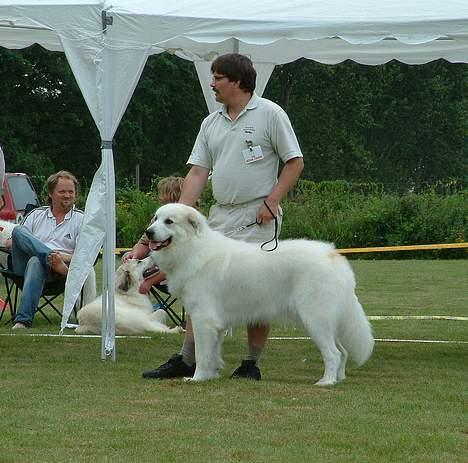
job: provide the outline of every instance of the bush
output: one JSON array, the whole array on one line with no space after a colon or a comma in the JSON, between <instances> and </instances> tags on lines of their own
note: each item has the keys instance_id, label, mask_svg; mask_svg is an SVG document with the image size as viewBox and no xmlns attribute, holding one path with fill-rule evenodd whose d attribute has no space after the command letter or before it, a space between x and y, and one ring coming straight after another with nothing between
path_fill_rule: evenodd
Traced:
<instances>
[{"instance_id":1,"label":"bush","mask_svg":"<svg viewBox=\"0 0 468 463\"><path fill-rule=\"evenodd\" d=\"M158 200L153 193L145 193L141 191L128 188L116 190L116 237L117 247L132 247L147 228L155 212L159 206Z\"/></svg>"},{"instance_id":2,"label":"bush","mask_svg":"<svg viewBox=\"0 0 468 463\"><path fill-rule=\"evenodd\" d=\"M366 247L465 242L468 236L468 192L458 192L451 195L440 194L433 191L422 193L407 193L400 195L396 193L386 193L382 187L376 184L352 184L342 181L313 183L302 179L298 184L293 198L285 199L282 204L284 211L284 220L281 239L300 238L315 239L334 242L338 248ZM152 194L125 188L117 191L117 242L119 247L130 247L136 242L146 228L159 204L156 197ZM442 251L406 252L392 253L391 258L466 257L468 251L458 250L440 250ZM207 214L213 201L210 185L203 193L200 206L201 211ZM358 254L359 258L389 258L389 253L374 253L372 254Z\"/></svg>"},{"instance_id":3,"label":"bush","mask_svg":"<svg viewBox=\"0 0 468 463\"><path fill-rule=\"evenodd\" d=\"M462 192L451 195L442 195L431 192L419 194L409 193L402 195L386 193L380 189L371 185L366 189L357 190L355 185L344 182L328 182L316 183L305 181L300 181L294 199L283 202L285 217L281 239L303 237L335 242L337 248L387 246L462 242L466 241L468 233L468 192ZM458 257L466 256L466 252L458 250L429 252L401 252L391 257L439 257L443 256ZM379 257L389 256L380 253ZM378 254L372 254L373 259Z\"/></svg>"}]
</instances>

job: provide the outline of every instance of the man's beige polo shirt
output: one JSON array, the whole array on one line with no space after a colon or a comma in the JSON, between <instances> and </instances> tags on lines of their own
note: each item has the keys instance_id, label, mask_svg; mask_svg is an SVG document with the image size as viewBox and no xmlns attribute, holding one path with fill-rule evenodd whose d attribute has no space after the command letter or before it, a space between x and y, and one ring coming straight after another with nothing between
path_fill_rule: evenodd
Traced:
<instances>
[{"instance_id":1,"label":"man's beige polo shirt","mask_svg":"<svg viewBox=\"0 0 468 463\"><path fill-rule=\"evenodd\" d=\"M187 164L199 166L212 170L212 181L214 198L220 204L224 205L245 203L260 198L268 196L276 183L280 158L284 163L295 157L302 157L300 147L288 117L284 110L276 104L258 96L254 93L248 104L235 121L231 121L225 107L211 114L203 121L190 157ZM246 164L242 151L250 147L260 146L263 155L263 159Z\"/></svg>"}]
</instances>

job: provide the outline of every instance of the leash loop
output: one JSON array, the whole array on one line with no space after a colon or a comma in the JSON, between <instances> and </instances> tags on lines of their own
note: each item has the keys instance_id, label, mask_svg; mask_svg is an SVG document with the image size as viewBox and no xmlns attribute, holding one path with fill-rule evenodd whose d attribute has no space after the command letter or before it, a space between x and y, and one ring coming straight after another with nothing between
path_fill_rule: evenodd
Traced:
<instances>
[{"instance_id":1,"label":"leash loop","mask_svg":"<svg viewBox=\"0 0 468 463\"><path fill-rule=\"evenodd\" d=\"M264 251L266 252L270 252L276 250L278 246L278 221L277 216L276 216L268 205L266 201L264 199L264 204L272 216L274 220L275 226L275 230L273 238L263 243L260 248ZM274 247L271 249L264 249L264 247L274 241Z\"/></svg>"},{"instance_id":2,"label":"leash loop","mask_svg":"<svg viewBox=\"0 0 468 463\"><path fill-rule=\"evenodd\" d=\"M272 216L274 220L275 226L275 230L273 238L265 242L260 246L261 250L266 252L270 252L276 250L278 246L278 221L277 216L275 216L273 212L266 202L267 201L263 201L266 207ZM240 232L252 226L257 225L261 225L256 218L255 222L250 223L246 225L241 226L225 234L225 236L229 236L236 233ZM274 247L271 249L265 249L263 248L274 241Z\"/></svg>"}]
</instances>

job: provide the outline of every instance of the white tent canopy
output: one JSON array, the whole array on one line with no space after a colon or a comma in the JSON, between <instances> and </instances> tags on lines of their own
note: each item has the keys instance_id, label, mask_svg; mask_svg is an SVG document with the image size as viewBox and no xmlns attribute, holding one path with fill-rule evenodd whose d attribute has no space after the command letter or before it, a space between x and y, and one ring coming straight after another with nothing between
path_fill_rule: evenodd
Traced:
<instances>
[{"instance_id":1,"label":"white tent canopy","mask_svg":"<svg viewBox=\"0 0 468 463\"><path fill-rule=\"evenodd\" d=\"M84 224L70 270L65 297L63 329L88 272L104 241L103 312L102 358L111 353L115 357L114 300L115 197L112 140L149 55L168 51L195 63L209 108L213 109L215 104L209 85L209 63L220 54L235 51L249 55L254 62L259 74L257 85L261 94L275 65L289 62L304 57L332 65L348 58L360 63L374 65L396 59L409 64L419 64L442 58L452 62L468 62L468 1L461 0L294 0L281 4L273 0L239 0L235 3L222 5L211 0L200 2L189 0L121 0L107 1L83 0L34 0L12 1L0 0L0 47L21 48L38 43L49 50L64 51L103 140L101 165L93 180L86 206Z\"/></svg>"}]
</instances>

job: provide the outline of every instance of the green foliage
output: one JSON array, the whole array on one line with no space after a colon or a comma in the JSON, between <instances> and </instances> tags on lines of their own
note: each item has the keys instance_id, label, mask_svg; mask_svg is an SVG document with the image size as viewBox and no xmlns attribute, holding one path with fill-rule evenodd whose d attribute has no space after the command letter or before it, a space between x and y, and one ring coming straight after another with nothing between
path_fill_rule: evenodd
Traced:
<instances>
[{"instance_id":1,"label":"green foliage","mask_svg":"<svg viewBox=\"0 0 468 463\"><path fill-rule=\"evenodd\" d=\"M394 62L379 66L366 66L351 62L330 66L302 59L276 68L267 87L266 96L276 101L288 111L305 156L304 177L313 181L344 179L355 182L382 182L395 188L407 189L425 182L433 183L437 180L448 181L451 177L466 180L468 173L468 145L467 141L468 111L468 68L441 61L415 66Z\"/></svg>"},{"instance_id":2,"label":"green foliage","mask_svg":"<svg viewBox=\"0 0 468 463\"><path fill-rule=\"evenodd\" d=\"M22 50L12 50L0 49L0 106L2 110L0 114L0 142L4 144L7 167L9 171L25 172L32 176L42 176L46 178L55 171L63 169L70 170L79 178L93 175L99 164L99 140L97 130L74 78L64 54L45 50L36 45Z\"/></svg>"},{"instance_id":3,"label":"green foliage","mask_svg":"<svg viewBox=\"0 0 468 463\"><path fill-rule=\"evenodd\" d=\"M137 190L129 186L116 189L116 209L117 247L132 247L140 237L148 226L155 212L160 205L157 192L157 184L162 177L154 177L151 181L152 188L150 193ZM211 184L203 192L200 202L200 211L207 215L213 202Z\"/></svg>"},{"instance_id":4,"label":"green foliage","mask_svg":"<svg viewBox=\"0 0 468 463\"><path fill-rule=\"evenodd\" d=\"M283 202L285 216L281 238L305 238L332 241L339 248L463 242L467 240L468 232L468 191L449 195L441 195L434 192L398 194L372 190L378 189L377 185L369 185L367 189L362 185L355 185L344 182L327 182L315 183L302 180L299 184L294 199ZM462 257L467 254L462 251L438 251L436 255L443 256ZM430 254L417 254L405 252L398 257L428 256ZM368 191L363 193L359 189Z\"/></svg>"},{"instance_id":5,"label":"green foliage","mask_svg":"<svg viewBox=\"0 0 468 463\"><path fill-rule=\"evenodd\" d=\"M277 66L267 87L265 96L279 102L289 114L305 155L304 178L315 181L344 179L353 182L380 182L402 192L439 181L445 184L453 180L465 186L468 179L468 67L439 61L417 66L393 62L380 66L366 66L348 62L332 66L302 59L293 63ZM101 160L99 135L64 55L35 46L22 50L0 50L0 143L4 144L8 170L25 172L32 176L46 177L59 169L72 170L84 187L88 186ZM207 109L193 64L172 55L160 54L149 58L114 139L115 168L118 187L135 186L135 166L139 163L141 187L149 188L153 176L183 175L187 172L186 162Z\"/></svg>"},{"instance_id":6,"label":"green foliage","mask_svg":"<svg viewBox=\"0 0 468 463\"><path fill-rule=\"evenodd\" d=\"M116 133L114 150L115 154L117 178L125 178L134 174L135 164L140 164L140 182L145 187L149 187L152 177L162 177L170 175L184 176L187 170L186 163L202 120L208 113L196 72L192 63L167 54L150 56L132 99Z\"/></svg>"},{"instance_id":7,"label":"green foliage","mask_svg":"<svg viewBox=\"0 0 468 463\"><path fill-rule=\"evenodd\" d=\"M159 206L157 198L151 193L145 193L141 191L128 188L116 190L116 235L117 247L132 247L147 228L156 210Z\"/></svg>"},{"instance_id":8,"label":"green foliage","mask_svg":"<svg viewBox=\"0 0 468 463\"><path fill-rule=\"evenodd\" d=\"M284 219L281 238L285 239L308 238L334 242L338 248L388 246L464 242L468 240L468 192L457 192L450 195L440 194L434 191L401 194L385 192L381 184L357 184L341 181L316 183L300 179L292 199L283 200ZM146 228L159 204L153 194L125 188L117 191L117 233L118 247L132 247ZM391 256L404 258L451 257L458 258L466 256L466 251L461 250L427 252L400 252ZM206 216L213 201L210 183L201 197L200 209ZM381 254L370 254L372 258L385 256Z\"/></svg>"}]
</instances>

